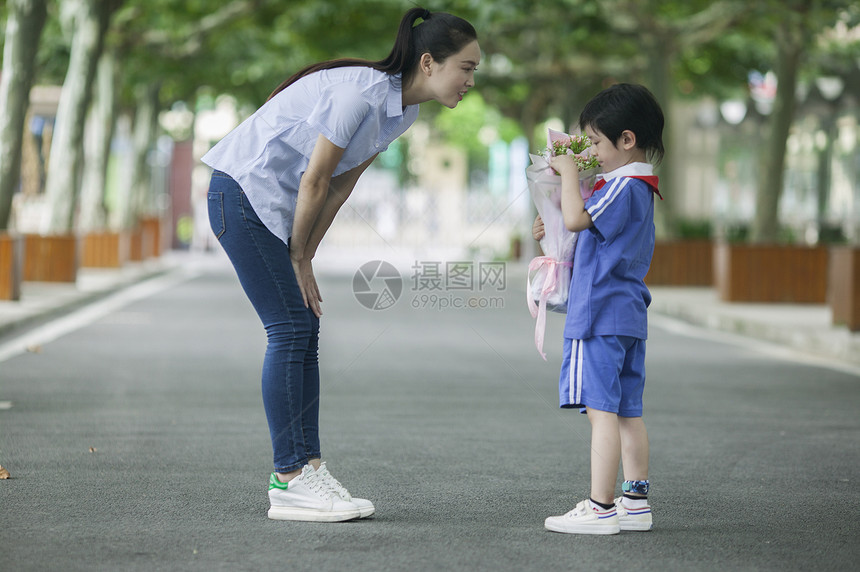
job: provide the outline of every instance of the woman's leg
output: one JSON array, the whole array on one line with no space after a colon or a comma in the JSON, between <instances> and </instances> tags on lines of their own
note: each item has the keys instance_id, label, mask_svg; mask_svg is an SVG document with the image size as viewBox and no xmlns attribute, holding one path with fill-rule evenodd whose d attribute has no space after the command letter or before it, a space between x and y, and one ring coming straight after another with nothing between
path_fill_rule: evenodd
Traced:
<instances>
[{"instance_id":1,"label":"woman's leg","mask_svg":"<svg viewBox=\"0 0 860 572\"><path fill-rule=\"evenodd\" d=\"M273 447L275 473L286 474L297 472L312 458L320 458L318 426L319 374L317 357L319 321L304 305L290 260L288 246L266 229L253 210L237 183L227 176L216 173L213 177L208 196L210 219L213 230L234 266L242 286L264 325L268 340L262 374L262 394Z\"/></svg>"},{"instance_id":2,"label":"woman's leg","mask_svg":"<svg viewBox=\"0 0 860 572\"><path fill-rule=\"evenodd\" d=\"M302 430L306 452L309 462L315 469L319 468L321 457L319 433L319 408L320 380L318 354L319 344L319 319L312 311L308 310L308 314L312 325L312 332L303 363L303 401Z\"/></svg>"}]
</instances>

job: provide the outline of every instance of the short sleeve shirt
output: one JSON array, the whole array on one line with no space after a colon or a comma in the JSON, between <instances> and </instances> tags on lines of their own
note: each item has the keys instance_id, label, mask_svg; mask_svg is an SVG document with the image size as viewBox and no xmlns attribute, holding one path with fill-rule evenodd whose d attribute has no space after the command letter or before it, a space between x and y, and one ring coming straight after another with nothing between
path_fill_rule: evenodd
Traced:
<instances>
[{"instance_id":1,"label":"short sleeve shirt","mask_svg":"<svg viewBox=\"0 0 860 572\"><path fill-rule=\"evenodd\" d=\"M407 130L418 117L418 105L402 106L401 75L392 75L367 67L357 66L324 70L305 76L277 94L226 136L202 157L202 161L213 168L225 172L239 183L258 216L268 229L285 242L291 235L299 184L320 133L345 152L334 172L335 177L358 166L378 153L386 150L390 143Z\"/></svg>"},{"instance_id":2,"label":"short sleeve shirt","mask_svg":"<svg viewBox=\"0 0 860 572\"><path fill-rule=\"evenodd\" d=\"M647 340L647 309L651 301L651 295L644 282L654 250L655 233L653 220L654 208L654 192L649 184L634 176L651 176L653 171L650 164L635 163L623 167L604 176L606 183L585 202L585 208L592 218L593 226L579 234L573 261L571 284L564 334L567 339L583 339L600 335L622 335Z\"/></svg>"}]
</instances>

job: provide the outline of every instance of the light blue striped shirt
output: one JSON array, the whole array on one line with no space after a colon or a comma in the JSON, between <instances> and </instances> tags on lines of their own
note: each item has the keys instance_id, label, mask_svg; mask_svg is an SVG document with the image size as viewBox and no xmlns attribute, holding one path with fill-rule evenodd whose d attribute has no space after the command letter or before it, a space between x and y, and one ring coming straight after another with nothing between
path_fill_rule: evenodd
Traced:
<instances>
[{"instance_id":1,"label":"light blue striped shirt","mask_svg":"<svg viewBox=\"0 0 860 572\"><path fill-rule=\"evenodd\" d=\"M270 231L286 243L291 234L300 180L307 166L319 134L346 151L333 173L337 176L362 164L376 154L387 149L390 143L407 130L418 117L418 105L402 106L401 75L392 75L366 67L345 67L317 72L304 77L279 93L233 130L201 158L204 163L229 175L239 183L258 216Z\"/></svg>"}]
</instances>

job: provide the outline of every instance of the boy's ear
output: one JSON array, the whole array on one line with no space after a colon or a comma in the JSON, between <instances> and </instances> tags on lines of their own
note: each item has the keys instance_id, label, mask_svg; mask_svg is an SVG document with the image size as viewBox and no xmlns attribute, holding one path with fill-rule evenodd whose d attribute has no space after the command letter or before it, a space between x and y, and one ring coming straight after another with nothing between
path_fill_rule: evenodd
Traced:
<instances>
[{"instance_id":1,"label":"boy's ear","mask_svg":"<svg viewBox=\"0 0 860 572\"><path fill-rule=\"evenodd\" d=\"M635 133L629 130L626 130L621 133L620 142L621 148L625 150L631 150L636 147L636 137Z\"/></svg>"}]
</instances>

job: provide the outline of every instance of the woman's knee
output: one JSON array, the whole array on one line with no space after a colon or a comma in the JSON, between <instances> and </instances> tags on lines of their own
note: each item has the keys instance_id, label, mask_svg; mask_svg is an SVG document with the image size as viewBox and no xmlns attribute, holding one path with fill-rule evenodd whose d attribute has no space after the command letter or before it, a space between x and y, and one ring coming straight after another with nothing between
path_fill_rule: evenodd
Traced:
<instances>
[{"instance_id":1,"label":"woman's knee","mask_svg":"<svg viewBox=\"0 0 860 572\"><path fill-rule=\"evenodd\" d=\"M265 325L265 329L269 345L291 344L298 341L303 347L307 347L309 341L317 335L313 328L310 320L304 319L289 319L291 320L273 322Z\"/></svg>"}]
</instances>

